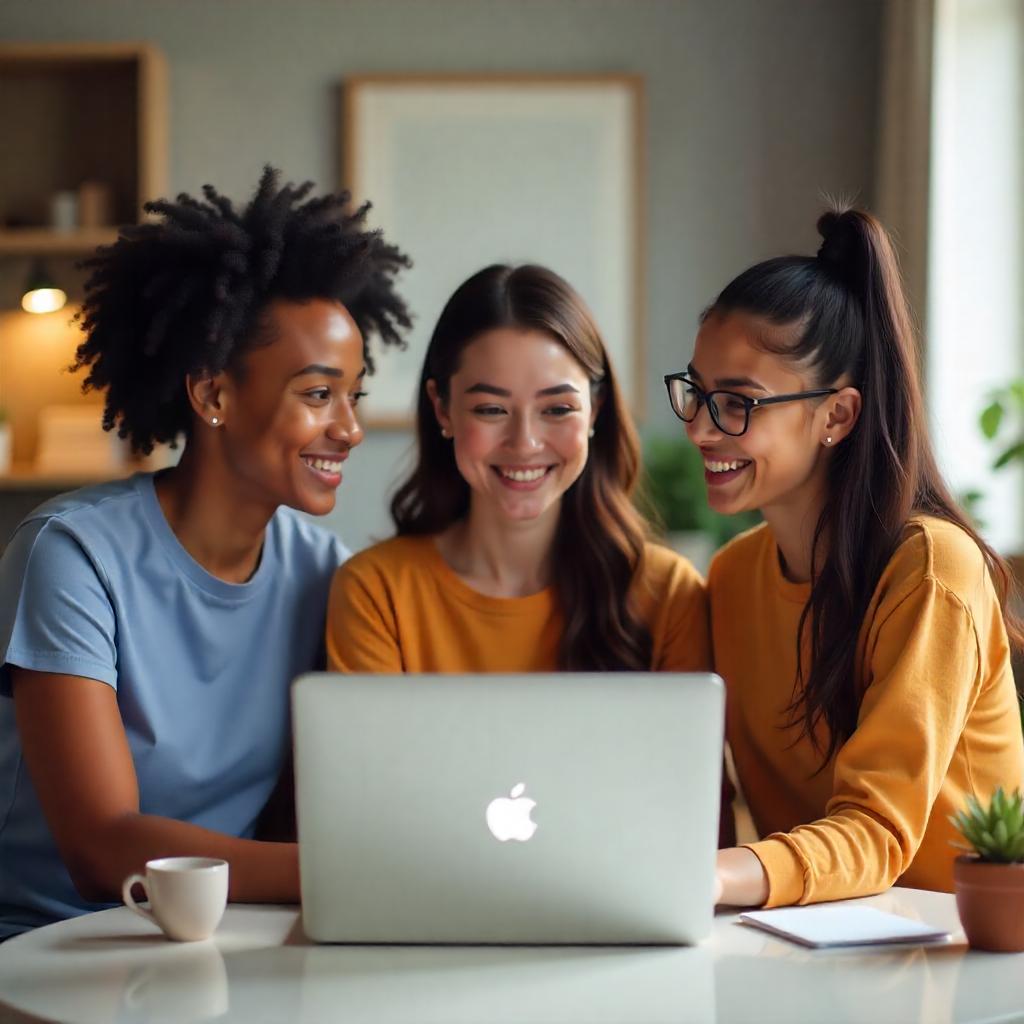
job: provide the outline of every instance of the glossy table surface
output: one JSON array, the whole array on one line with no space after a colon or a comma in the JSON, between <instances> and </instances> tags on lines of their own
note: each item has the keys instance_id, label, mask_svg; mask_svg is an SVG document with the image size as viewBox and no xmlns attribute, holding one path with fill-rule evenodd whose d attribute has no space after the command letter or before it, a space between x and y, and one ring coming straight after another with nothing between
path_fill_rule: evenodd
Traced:
<instances>
[{"instance_id":1,"label":"glossy table surface","mask_svg":"<svg viewBox=\"0 0 1024 1024\"><path fill-rule=\"evenodd\" d=\"M809 950L736 922L736 913L719 912L711 939L693 948L384 947L316 946L305 939L296 907L230 905L214 939L192 944L168 943L151 925L122 908L78 918L31 932L0 945L0 1021L146 1022L212 1020L298 1024L309 1021L523 1022L825 1022L972 1022L1024 1020L1024 955L992 954L967 950L951 895L903 889L860 901L953 931L955 941L944 946Z\"/></svg>"}]
</instances>

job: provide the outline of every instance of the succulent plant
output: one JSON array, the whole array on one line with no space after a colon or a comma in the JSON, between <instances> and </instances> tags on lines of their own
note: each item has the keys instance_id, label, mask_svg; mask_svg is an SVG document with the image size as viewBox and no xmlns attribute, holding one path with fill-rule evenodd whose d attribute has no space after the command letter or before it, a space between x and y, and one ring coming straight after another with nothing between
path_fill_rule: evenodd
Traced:
<instances>
[{"instance_id":1,"label":"succulent plant","mask_svg":"<svg viewBox=\"0 0 1024 1024\"><path fill-rule=\"evenodd\" d=\"M1024 794L1019 790L1008 796L1000 786L995 790L987 809L972 795L967 797L967 810L960 811L948 818L970 845L952 843L959 848L975 852L981 860L997 863L1013 863L1024 862Z\"/></svg>"}]
</instances>

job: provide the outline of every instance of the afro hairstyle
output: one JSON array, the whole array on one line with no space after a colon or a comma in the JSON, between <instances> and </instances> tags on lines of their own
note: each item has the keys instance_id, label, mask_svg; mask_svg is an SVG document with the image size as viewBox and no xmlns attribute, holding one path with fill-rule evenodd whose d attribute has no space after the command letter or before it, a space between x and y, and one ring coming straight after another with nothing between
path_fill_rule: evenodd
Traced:
<instances>
[{"instance_id":1,"label":"afro hairstyle","mask_svg":"<svg viewBox=\"0 0 1024 1024\"><path fill-rule=\"evenodd\" d=\"M78 320L85 334L72 369L89 368L82 390L105 390L103 427L128 440L134 452L148 454L158 442L175 444L178 437L189 433L192 415L185 386L185 376L211 376L240 365L239 356L267 340L261 319L268 303L276 299L299 302L320 298L343 303L367 340L374 333L385 345L406 346L399 331L412 325L406 305L393 289L396 273L412 264L409 258L364 224L370 203L351 209L349 192L308 198L314 183L280 185L280 173L267 165L252 199L242 212L210 185L203 185L204 202L182 192L175 200L150 201L144 208L161 219L124 228L115 244L101 247L81 265L90 271ZM373 359L365 352L368 371L373 371Z\"/></svg>"}]
</instances>

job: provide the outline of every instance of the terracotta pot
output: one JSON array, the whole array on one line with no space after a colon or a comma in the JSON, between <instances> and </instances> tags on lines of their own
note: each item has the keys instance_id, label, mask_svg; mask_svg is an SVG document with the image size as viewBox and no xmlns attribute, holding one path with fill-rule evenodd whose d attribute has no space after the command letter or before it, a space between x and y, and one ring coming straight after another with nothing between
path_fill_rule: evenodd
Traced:
<instances>
[{"instance_id":1,"label":"terracotta pot","mask_svg":"<svg viewBox=\"0 0 1024 1024\"><path fill-rule=\"evenodd\" d=\"M974 856L959 856L954 863L954 883L959 917L970 946L974 949L1003 952L1024 952L1024 863L1004 864L985 862Z\"/></svg>"}]
</instances>

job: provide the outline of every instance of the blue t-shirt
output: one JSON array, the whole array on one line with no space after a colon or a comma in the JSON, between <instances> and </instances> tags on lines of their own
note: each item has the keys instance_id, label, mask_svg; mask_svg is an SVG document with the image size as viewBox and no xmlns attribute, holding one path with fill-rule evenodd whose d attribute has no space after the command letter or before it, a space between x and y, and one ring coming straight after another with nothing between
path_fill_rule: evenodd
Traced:
<instances>
[{"instance_id":1,"label":"blue t-shirt","mask_svg":"<svg viewBox=\"0 0 1024 1024\"><path fill-rule=\"evenodd\" d=\"M317 666L321 658L327 598L332 573L349 554L338 538L284 507L269 522L259 565L249 582L234 585L210 575L181 546L163 515L149 473L77 491L45 503L20 525L0 561L0 902L0 937L110 905L87 902L78 894L61 859L24 764L11 695L10 666L95 679L114 687L137 774L141 812L185 821L234 836L249 837L282 769L289 733L288 686L294 677Z\"/></svg>"}]
</instances>

